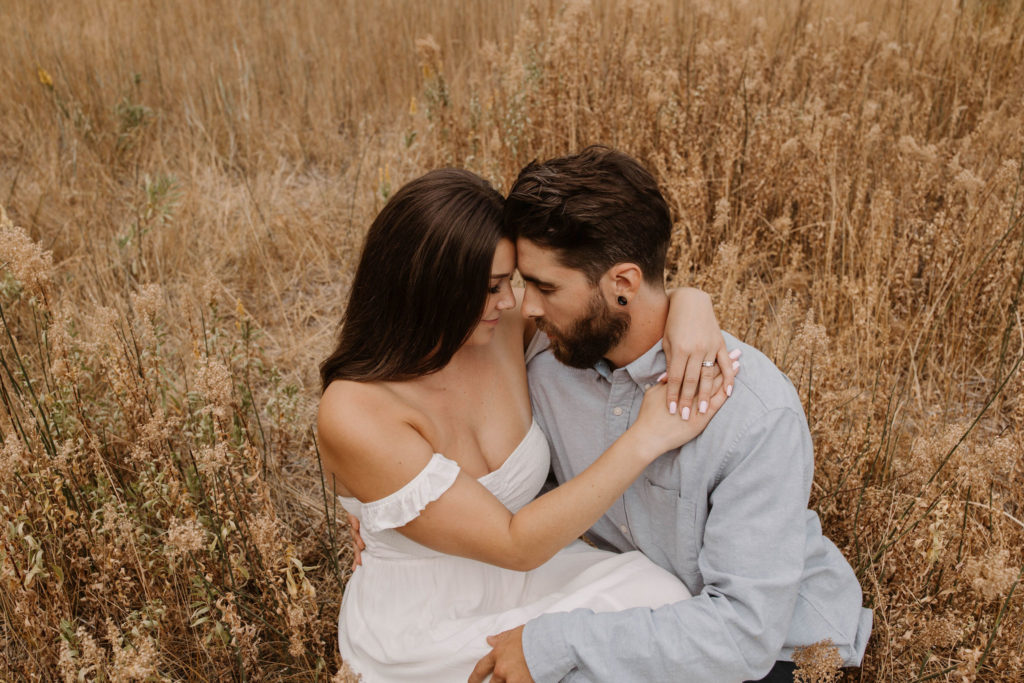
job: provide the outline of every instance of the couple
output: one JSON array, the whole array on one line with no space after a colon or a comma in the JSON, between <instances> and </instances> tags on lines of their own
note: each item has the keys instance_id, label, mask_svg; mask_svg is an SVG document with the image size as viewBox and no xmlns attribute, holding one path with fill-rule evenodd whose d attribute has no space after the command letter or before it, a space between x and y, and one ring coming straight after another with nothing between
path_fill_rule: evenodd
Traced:
<instances>
[{"instance_id":1,"label":"couple","mask_svg":"<svg viewBox=\"0 0 1024 683\"><path fill-rule=\"evenodd\" d=\"M591 147L576 155L527 166L505 200L482 179L461 170L434 171L404 186L386 205L367 233L336 350L321 366L323 389L317 426L325 470L345 509L360 520L365 552L345 591L338 625L341 657L369 682L491 680L672 681L793 680L792 649L831 638L847 665L860 664L872 622L854 574L807 506L813 471L811 439L799 399L786 378L762 354L728 336L734 354L727 354L705 295L688 289L666 294L662 277L671 228L669 210L652 176L632 158L607 148ZM689 363L705 372L691 412L692 388L670 397L662 337L715 340L688 359L673 353L673 376ZM540 496L550 465L561 485ZM526 292L513 292L510 279L518 267ZM745 361L741 376L732 367L740 348ZM575 540L585 531L599 549Z\"/></svg>"}]
</instances>

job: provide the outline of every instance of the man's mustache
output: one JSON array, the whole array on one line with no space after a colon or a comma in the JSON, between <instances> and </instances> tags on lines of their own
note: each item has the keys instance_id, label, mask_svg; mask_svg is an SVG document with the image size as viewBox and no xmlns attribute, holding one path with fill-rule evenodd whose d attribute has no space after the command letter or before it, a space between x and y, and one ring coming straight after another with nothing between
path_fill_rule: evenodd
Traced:
<instances>
[{"instance_id":1,"label":"man's mustache","mask_svg":"<svg viewBox=\"0 0 1024 683\"><path fill-rule=\"evenodd\" d=\"M534 318L534 322L538 330L542 331L549 336L551 336L551 332L557 332L557 329L542 317Z\"/></svg>"}]
</instances>

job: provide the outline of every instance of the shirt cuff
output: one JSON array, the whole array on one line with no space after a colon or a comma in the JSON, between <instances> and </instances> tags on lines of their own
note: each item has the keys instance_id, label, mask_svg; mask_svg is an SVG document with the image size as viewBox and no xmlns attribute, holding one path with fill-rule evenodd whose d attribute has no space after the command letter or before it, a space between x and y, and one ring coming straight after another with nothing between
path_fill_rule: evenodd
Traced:
<instances>
[{"instance_id":1,"label":"shirt cuff","mask_svg":"<svg viewBox=\"0 0 1024 683\"><path fill-rule=\"evenodd\" d=\"M522 638L524 655L530 674L536 683L556 683L566 676L575 666L570 647L565 636L571 632L570 622L572 618L571 613L553 613L541 615L525 624Z\"/></svg>"}]
</instances>

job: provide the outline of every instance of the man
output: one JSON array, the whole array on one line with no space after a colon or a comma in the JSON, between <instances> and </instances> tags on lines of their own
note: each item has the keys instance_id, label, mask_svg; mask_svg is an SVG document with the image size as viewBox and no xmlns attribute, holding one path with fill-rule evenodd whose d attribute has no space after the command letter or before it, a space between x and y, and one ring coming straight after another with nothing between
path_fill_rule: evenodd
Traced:
<instances>
[{"instance_id":1,"label":"man","mask_svg":"<svg viewBox=\"0 0 1024 683\"><path fill-rule=\"evenodd\" d=\"M831 639L847 665L859 665L871 630L871 611L861 608L862 591L847 561L821 531L817 515L807 508L813 473L812 443L801 404L790 382L762 353L727 336L728 346L742 349L744 362L731 397L699 438L656 460L588 534L597 545L621 551L639 549L686 584L693 598L661 608L596 614L588 610L544 615L488 641L495 649L479 663L470 681L479 681L493 669L495 681L704 681L793 680L792 649ZM526 167L519 176L506 203L506 222L517 231L518 268L527 284L522 313L534 319L541 330L528 351L528 375L535 416L549 437L555 476L561 483L574 476L635 420L644 390L666 370L661 343L668 306L662 278L671 225L668 207L650 174L637 161L608 148L590 147L580 154Z\"/></svg>"}]
</instances>

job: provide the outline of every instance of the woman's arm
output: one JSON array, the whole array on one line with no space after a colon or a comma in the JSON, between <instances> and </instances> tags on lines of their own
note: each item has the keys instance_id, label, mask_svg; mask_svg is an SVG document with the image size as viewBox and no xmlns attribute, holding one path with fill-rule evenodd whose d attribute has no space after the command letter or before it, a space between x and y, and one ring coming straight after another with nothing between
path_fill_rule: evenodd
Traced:
<instances>
[{"instance_id":1,"label":"woman's arm","mask_svg":"<svg viewBox=\"0 0 1024 683\"><path fill-rule=\"evenodd\" d=\"M693 288L678 288L670 292L670 305L663 342L668 376L667 404L670 413L678 413L685 420L709 405L715 378L720 372L727 392L730 396L738 367L739 350L729 352L715 315L710 296L701 290ZM703 361L716 362L713 366L702 366Z\"/></svg>"},{"instance_id":2,"label":"woman's arm","mask_svg":"<svg viewBox=\"0 0 1024 683\"><path fill-rule=\"evenodd\" d=\"M637 421L614 444L580 475L529 503L514 515L475 478L460 472L450 488L398 531L407 537L440 552L461 556L520 571L536 568L592 526L653 459L697 436L727 397L721 384L712 397L708 413L684 422L663 410L665 386L661 383L646 394ZM429 462L433 454L429 443L410 425L395 419L395 409L384 406L378 397L354 396L340 402L328 391L321 402L318 431L325 470L362 501L379 500L410 482Z\"/></svg>"}]
</instances>

